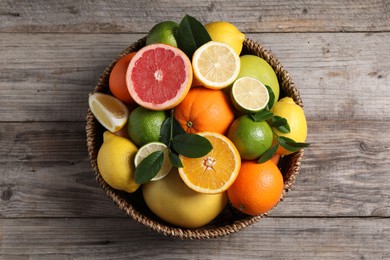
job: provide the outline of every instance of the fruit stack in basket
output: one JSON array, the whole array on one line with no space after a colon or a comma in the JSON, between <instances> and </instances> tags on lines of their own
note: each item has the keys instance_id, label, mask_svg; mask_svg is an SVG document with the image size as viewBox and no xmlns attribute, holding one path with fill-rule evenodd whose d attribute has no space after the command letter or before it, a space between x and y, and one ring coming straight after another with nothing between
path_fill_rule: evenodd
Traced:
<instances>
[{"instance_id":1,"label":"fruit stack in basket","mask_svg":"<svg viewBox=\"0 0 390 260\"><path fill-rule=\"evenodd\" d=\"M108 185L115 189L131 193L141 189L146 204L151 211L161 219L175 226L193 228L204 226L215 218L229 203L242 213L254 216L267 212L278 203L284 188L283 177L277 165L280 158L306 146L307 126L304 111L289 97L279 98L280 91L277 77L271 66L262 58L252 55L240 55L245 37L233 24L226 22L212 22L204 26L193 17L186 15L179 24L171 21L161 22L152 28L146 38L146 46L119 59L114 66L109 77L110 94L94 93L89 96L89 106L93 114L104 128L103 143L98 152L97 163L100 174Z\"/></svg>"}]
</instances>

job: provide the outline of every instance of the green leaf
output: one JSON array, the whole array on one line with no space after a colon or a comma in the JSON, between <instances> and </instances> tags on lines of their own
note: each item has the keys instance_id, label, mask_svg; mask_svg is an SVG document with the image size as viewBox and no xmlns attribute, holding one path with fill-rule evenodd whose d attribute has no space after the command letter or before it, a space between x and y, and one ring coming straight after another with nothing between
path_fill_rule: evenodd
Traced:
<instances>
[{"instance_id":1,"label":"green leaf","mask_svg":"<svg viewBox=\"0 0 390 260\"><path fill-rule=\"evenodd\" d=\"M273 113L268 110L264 110L259 112L258 112L254 114L250 115L252 119L256 122L265 121L271 119L273 117Z\"/></svg>"},{"instance_id":2,"label":"green leaf","mask_svg":"<svg viewBox=\"0 0 390 260\"><path fill-rule=\"evenodd\" d=\"M135 170L135 182L139 184L141 184L145 183L149 181L154 177L155 177L160 170L162 166L164 158L164 152L162 151L155 151L142 160L138 165Z\"/></svg>"},{"instance_id":3,"label":"green leaf","mask_svg":"<svg viewBox=\"0 0 390 260\"><path fill-rule=\"evenodd\" d=\"M212 150L212 146L210 142L206 138L196 134L182 134L174 137L172 141L172 146L175 151L180 154L187 157L192 158L198 158L203 156L210 152Z\"/></svg>"},{"instance_id":4,"label":"green leaf","mask_svg":"<svg viewBox=\"0 0 390 260\"><path fill-rule=\"evenodd\" d=\"M173 124L172 129L173 133L173 137L181 134L185 134L186 133L185 131L177 120L173 117Z\"/></svg>"},{"instance_id":5,"label":"green leaf","mask_svg":"<svg viewBox=\"0 0 390 260\"><path fill-rule=\"evenodd\" d=\"M160 130L160 136L159 141L167 145L168 146L170 141L171 135L171 119L169 116L163 123Z\"/></svg>"},{"instance_id":6,"label":"green leaf","mask_svg":"<svg viewBox=\"0 0 390 260\"><path fill-rule=\"evenodd\" d=\"M258 163L263 163L269 160L274 156L276 152L278 147L278 143L276 143L272 146L266 151L262 154L258 160Z\"/></svg>"},{"instance_id":7,"label":"green leaf","mask_svg":"<svg viewBox=\"0 0 390 260\"><path fill-rule=\"evenodd\" d=\"M291 152L295 152L301 149L302 148L308 147L310 144L308 143L296 142L292 139L286 137L280 136L278 138L278 142L282 147Z\"/></svg>"},{"instance_id":8,"label":"green leaf","mask_svg":"<svg viewBox=\"0 0 390 260\"><path fill-rule=\"evenodd\" d=\"M278 116L274 116L271 121L270 125L271 127L275 127L278 130L283 133L290 133L290 128L288 123L286 119L282 117Z\"/></svg>"},{"instance_id":9,"label":"green leaf","mask_svg":"<svg viewBox=\"0 0 390 260\"><path fill-rule=\"evenodd\" d=\"M174 153L170 150L169 153L169 158L171 163L174 167L179 168L183 167L182 163L178 155Z\"/></svg>"},{"instance_id":10,"label":"green leaf","mask_svg":"<svg viewBox=\"0 0 390 260\"><path fill-rule=\"evenodd\" d=\"M267 85L264 86L267 88L269 95L269 101L267 105L267 108L270 109L271 109L275 101L275 95L272 89L272 88Z\"/></svg>"},{"instance_id":11,"label":"green leaf","mask_svg":"<svg viewBox=\"0 0 390 260\"><path fill-rule=\"evenodd\" d=\"M193 17L188 15L185 15L180 24L176 34L176 40L179 48L191 59L193 54L197 48L210 41L211 41L211 37L209 35L207 31L201 23Z\"/></svg>"}]
</instances>

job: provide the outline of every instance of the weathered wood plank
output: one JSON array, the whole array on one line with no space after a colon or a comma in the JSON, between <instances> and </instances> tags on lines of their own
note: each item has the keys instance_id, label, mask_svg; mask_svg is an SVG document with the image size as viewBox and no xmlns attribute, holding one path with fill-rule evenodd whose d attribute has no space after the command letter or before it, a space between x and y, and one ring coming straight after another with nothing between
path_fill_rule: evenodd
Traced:
<instances>
[{"instance_id":1,"label":"weathered wood plank","mask_svg":"<svg viewBox=\"0 0 390 260\"><path fill-rule=\"evenodd\" d=\"M143 33L149 31L152 26L160 21L171 20L179 22L186 13L195 16L204 23L212 21L226 20L235 24L245 32L282 32L367 31L390 31L389 1L384 0L366 1L362 0L356 1L323 1L319 0L309 1L239 1L214 1L204 0L194 3L190 1L112 1L108 2L100 0L92 3L81 1L30 1L26 0L15 2L11 0L0 1L0 32L47 32L118 33L130 32Z\"/></svg>"},{"instance_id":2,"label":"weathered wood plank","mask_svg":"<svg viewBox=\"0 0 390 260\"><path fill-rule=\"evenodd\" d=\"M111 218L91 219L48 219L1 219L0 224L2 237L0 251L1 259L111 259L221 259L257 259L261 258L272 259L340 259L345 257L351 259L387 259L390 255L390 250L388 246L390 242L390 219L365 219L343 218L336 219L288 218L267 218L235 234L217 239L209 240L181 240L164 237L158 233L152 232L140 225L126 219Z\"/></svg>"},{"instance_id":3,"label":"weathered wood plank","mask_svg":"<svg viewBox=\"0 0 390 260\"><path fill-rule=\"evenodd\" d=\"M0 166L1 170L0 189L0 217L66 217L89 216L122 216L122 214L105 195L96 182L87 156L83 122L70 123L66 122L50 123L37 122L33 123L1 123L0 128L5 130L0 133ZM390 180L390 152L388 131L390 122L382 121L336 121L309 121L309 135L307 140L312 145L306 149L301 171L292 189L285 200L271 212L271 216L296 217L310 216L323 217L329 216L389 217Z\"/></svg>"},{"instance_id":4,"label":"weathered wood plank","mask_svg":"<svg viewBox=\"0 0 390 260\"><path fill-rule=\"evenodd\" d=\"M0 56L2 60L0 69L0 121L84 121L87 108L87 96L93 89L102 71L124 48L144 35L124 34L90 35L16 34L2 34L0 41ZM390 78L390 65L388 61L390 50L383 42L390 42L390 33L376 33L372 34L354 33L350 34L308 33L303 34L256 34L248 36L261 43L275 54L290 74L300 92L305 105L307 118L317 120L354 120L382 120L389 119L388 101L390 97L388 89Z\"/></svg>"}]
</instances>

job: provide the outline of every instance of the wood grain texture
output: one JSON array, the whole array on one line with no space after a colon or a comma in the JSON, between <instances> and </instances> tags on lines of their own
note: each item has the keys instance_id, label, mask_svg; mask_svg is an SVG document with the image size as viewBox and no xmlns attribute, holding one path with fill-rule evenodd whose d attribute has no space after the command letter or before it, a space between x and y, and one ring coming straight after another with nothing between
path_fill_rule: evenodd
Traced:
<instances>
[{"instance_id":1,"label":"wood grain texture","mask_svg":"<svg viewBox=\"0 0 390 260\"><path fill-rule=\"evenodd\" d=\"M385 31L390 31L390 4L387 0L357 1L350 0L341 2L336 0L324 1L318 0L306 1L247 1L207 1L203 0L194 2L190 1L122 1L118 0L112 1L51 1L47 3L42 1L19 1L8 0L0 2L0 32L30 32L71 33L75 32L88 33L119 33L130 32L144 33L149 31L153 25L164 20L171 20L179 22L186 13L196 17L204 23L212 21L228 21L234 23L244 32L304 32Z\"/></svg>"},{"instance_id":2,"label":"wood grain texture","mask_svg":"<svg viewBox=\"0 0 390 260\"><path fill-rule=\"evenodd\" d=\"M102 71L130 44L143 36L132 34L109 34L105 35L87 34L54 34L2 34L6 37L0 38L0 56L4 62L0 64L0 117L2 121L84 121L87 108L87 96L94 88ZM290 33L286 34L251 34L247 36L262 44L275 55L290 74L301 94L309 120L385 120L390 118L389 105L390 94L388 90L390 79L390 65L388 61L390 50L384 43L390 41L390 33L355 33L351 34L309 33L301 34Z\"/></svg>"},{"instance_id":3,"label":"wood grain texture","mask_svg":"<svg viewBox=\"0 0 390 260\"><path fill-rule=\"evenodd\" d=\"M280 219L266 218L236 234L226 237L210 240L181 240L168 238L148 230L144 227L127 219L109 218L76 219L60 218L56 219L49 218L45 219L1 219L0 223L2 238L0 253L2 259L135 259L306 259L387 259L390 255L390 238L389 233L390 219L352 219L348 218L328 219L321 219L303 218L299 219L285 218Z\"/></svg>"},{"instance_id":4,"label":"wood grain texture","mask_svg":"<svg viewBox=\"0 0 390 260\"><path fill-rule=\"evenodd\" d=\"M25 217L93 217L122 216L121 211L115 206L98 186L87 156L83 122L35 122L33 123L0 123L0 128L4 129L0 134L0 164L2 171L2 178L0 178L0 217L12 218ZM306 149L301 171L292 189L285 200L269 214L274 217L334 217L338 216L353 217L390 217L389 201L390 195L390 160L390 138L386 129L390 129L390 122L372 121L368 124L363 121L309 121L309 135L307 140L312 145ZM350 127L355 125L360 127Z\"/></svg>"}]
</instances>

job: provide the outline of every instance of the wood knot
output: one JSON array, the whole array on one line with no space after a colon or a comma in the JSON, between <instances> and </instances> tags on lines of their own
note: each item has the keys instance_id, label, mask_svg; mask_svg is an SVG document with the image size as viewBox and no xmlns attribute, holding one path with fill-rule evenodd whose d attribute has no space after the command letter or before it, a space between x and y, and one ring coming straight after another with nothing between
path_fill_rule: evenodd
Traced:
<instances>
[{"instance_id":1,"label":"wood knot","mask_svg":"<svg viewBox=\"0 0 390 260\"><path fill-rule=\"evenodd\" d=\"M2 191L1 196L1 200L6 201L10 200L11 196L12 198L13 193L12 189L9 187L6 188L6 189Z\"/></svg>"}]
</instances>

